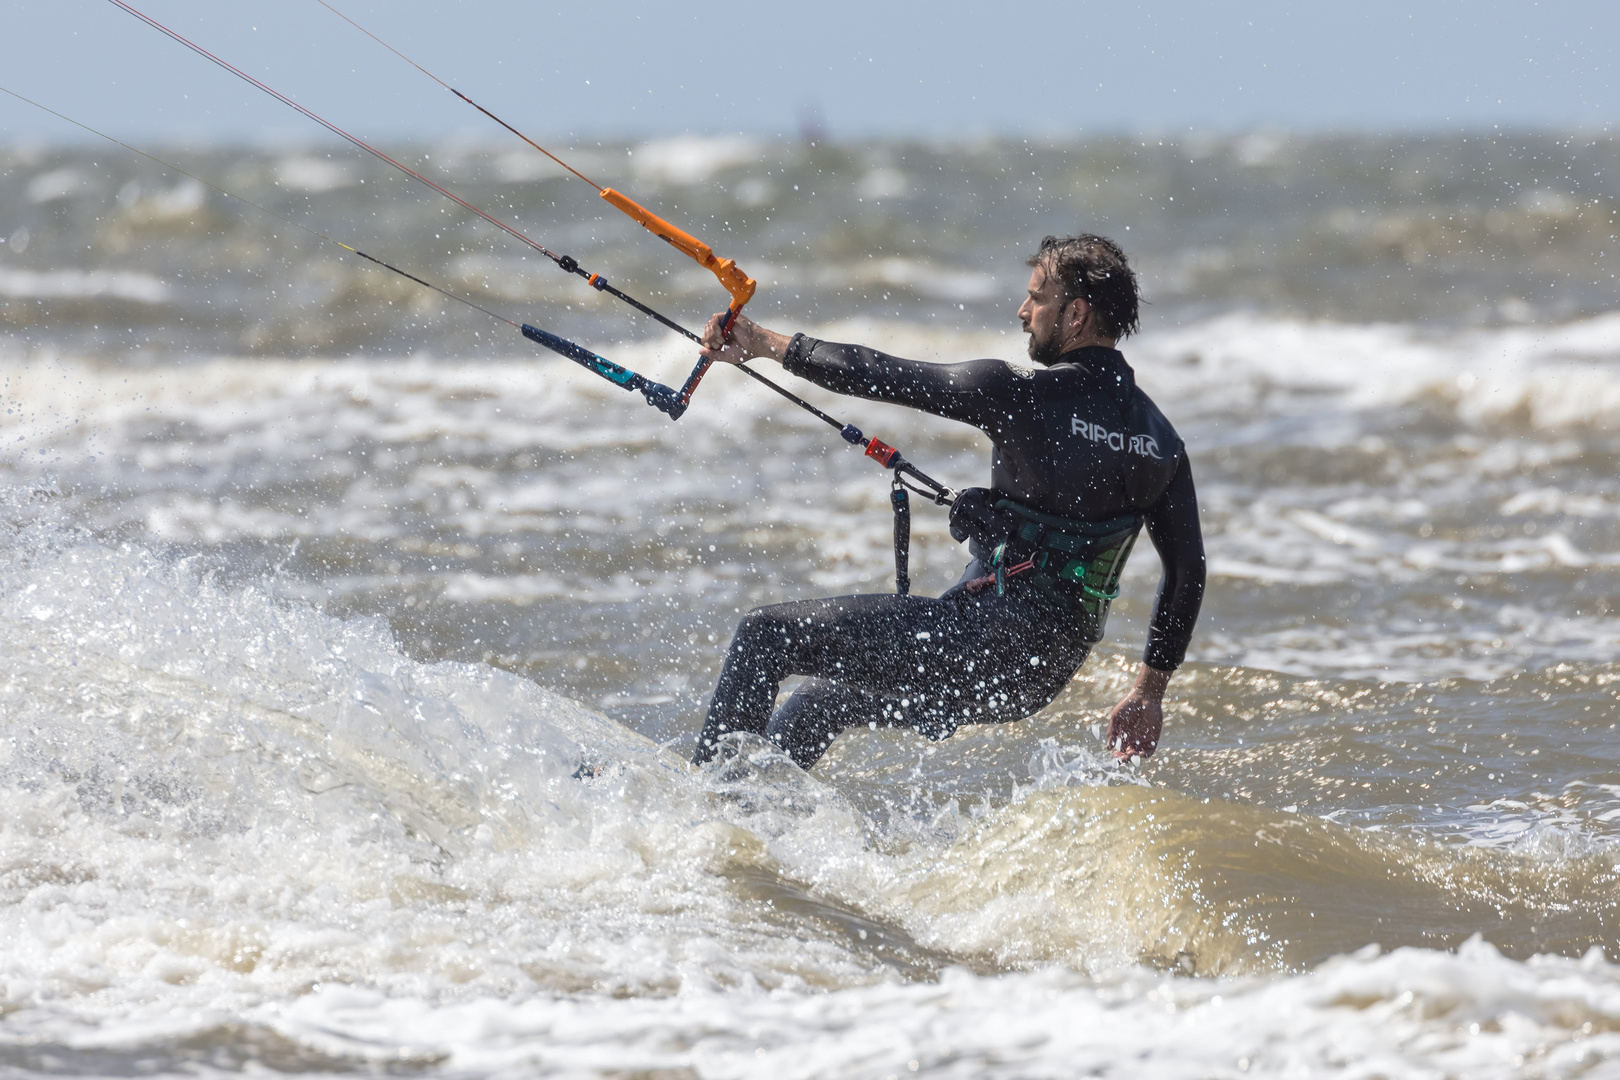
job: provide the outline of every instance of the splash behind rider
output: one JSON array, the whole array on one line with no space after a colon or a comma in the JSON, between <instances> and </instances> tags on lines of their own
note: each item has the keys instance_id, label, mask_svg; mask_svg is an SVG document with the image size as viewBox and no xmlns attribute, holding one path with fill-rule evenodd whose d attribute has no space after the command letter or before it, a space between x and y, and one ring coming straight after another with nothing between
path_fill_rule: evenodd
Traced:
<instances>
[{"instance_id":1,"label":"splash behind rider","mask_svg":"<svg viewBox=\"0 0 1620 1080\"><path fill-rule=\"evenodd\" d=\"M738 627L701 733L694 760L708 761L727 732L750 731L773 739L808 769L843 728L854 725L909 726L934 739L948 737L960 724L1016 720L1043 708L1063 689L1099 638L1126 557L1143 524L1160 555L1164 572L1137 681L1111 713L1108 740L1118 755L1151 754L1159 742L1164 691L1190 640L1204 586L1204 555L1190 464L1175 430L1140 389L1115 343L1138 328L1137 282L1121 249L1102 236L1046 237L1032 259L1028 295L1018 310L1035 368L993 359L946 365L905 360L860 347L777 333L739 316L723 344L718 315L706 327L706 355L732 364L760 356L779 360L786 370L839 393L912 406L986 431L994 446L990 489L970 489L952 510L952 533L970 541L974 559L960 583L938 598L873 593L775 605L750 612ZM795 674L809 677L772 717L779 682Z\"/></svg>"}]
</instances>

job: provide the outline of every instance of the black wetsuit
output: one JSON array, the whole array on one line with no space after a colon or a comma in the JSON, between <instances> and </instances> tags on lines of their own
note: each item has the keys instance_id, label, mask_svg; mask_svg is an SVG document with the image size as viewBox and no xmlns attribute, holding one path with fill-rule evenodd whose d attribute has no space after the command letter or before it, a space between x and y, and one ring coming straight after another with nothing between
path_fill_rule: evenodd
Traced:
<instances>
[{"instance_id":1,"label":"black wetsuit","mask_svg":"<svg viewBox=\"0 0 1620 1080\"><path fill-rule=\"evenodd\" d=\"M1076 585L1030 574L1006 579L1005 588L967 589L960 583L939 598L869 594L787 603L753 610L740 622L700 735L695 761L711 758L722 735L741 730L768 736L809 769L839 731L853 725L910 726L933 739L948 737L962 723L998 722L1024 718L1048 704L1072 678L1101 634L1107 603L1084 597ZM1089 523L1139 514L1160 556L1164 569L1143 661L1167 672L1180 666L1196 620L1204 587L1204 555L1191 470L1178 435L1136 385L1132 370L1118 351L1098 346L1073 350L1045 369L988 359L948 365L903 360L862 347L823 342L798 334L783 357L784 369L838 393L906 405L973 425L993 440L992 491L1042 513ZM794 674L810 677L772 719L779 682ZM975 548L964 582L981 574L991 553Z\"/></svg>"}]
</instances>

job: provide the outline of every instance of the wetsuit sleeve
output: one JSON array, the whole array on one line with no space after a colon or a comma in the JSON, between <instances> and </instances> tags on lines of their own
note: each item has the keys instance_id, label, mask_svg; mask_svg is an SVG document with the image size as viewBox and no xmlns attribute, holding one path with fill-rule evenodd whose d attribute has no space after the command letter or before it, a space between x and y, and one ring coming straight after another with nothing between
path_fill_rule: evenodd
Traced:
<instances>
[{"instance_id":1,"label":"wetsuit sleeve","mask_svg":"<svg viewBox=\"0 0 1620 1080\"><path fill-rule=\"evenodd\" d=\"M931 363L898 358L866 347L826 342L800 334L794 336L781 361L785 370L835 392L856 397L904 405L978 427L995 438L1012 417L1019 414L1018 394L1032 394L1032 380L1019 378L1005 362L991 359L952 364Z\"/></svg>"},{"instance_id":2,"label":"wetsuit sleeve","mask_svg":"<svg viewBox=\"0 0 1620 1080\"><path fill-rule=\"evenodd\" d=\"M1167 490L1145 515L1146 528L1164 567L1143 659L1148 666L1164 671L1174 671L1183 661L1201 605L1205 582L1206 567L1196 494L1188 458L1184 454Z\"/></svg>"}]
</instances>

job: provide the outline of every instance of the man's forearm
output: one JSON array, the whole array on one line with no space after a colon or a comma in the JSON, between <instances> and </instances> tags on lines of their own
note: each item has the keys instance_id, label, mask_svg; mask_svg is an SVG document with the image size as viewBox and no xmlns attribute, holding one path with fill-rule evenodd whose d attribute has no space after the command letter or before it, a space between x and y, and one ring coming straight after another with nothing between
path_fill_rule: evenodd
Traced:
<instances>
[{"instance_id":1,"label":"man's forearm","mask_svg":"<svg viewBox=\"0 0 1620 1080\"><path fill-rule=\"evenodd\" d=\"M738 316L736 331L734 337L740 347L755 357L764 357L781 361L792 339L791 336L770 330Z\"/></svg>"},{"instance_id":2,"label":"man's forearm","mask_svg":"<svg viewBox=\"0 0 1620 1080\"><path fill-rule=\"evenodd\" d=\"M1144 663L1161 671L1174 671L1184 658L1200 610L1205 584L1207 566L1190 463L1184 455L1168 488L1146 515L1146 528L1163 565L1163 574L1149 625L1149 639L1142 658Z\"/></svg>"}]
</instances>

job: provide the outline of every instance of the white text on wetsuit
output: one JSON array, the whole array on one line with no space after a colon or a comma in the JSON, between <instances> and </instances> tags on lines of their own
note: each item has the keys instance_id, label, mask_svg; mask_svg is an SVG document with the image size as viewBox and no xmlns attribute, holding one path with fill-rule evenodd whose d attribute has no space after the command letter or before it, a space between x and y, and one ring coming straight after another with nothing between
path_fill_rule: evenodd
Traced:
<instances>
[{"instance_id":1,"label":"white text on wetsuit","mask_svg":"<svg viewBox=\"0 0 1620 1080\"><path fill-rule=\"evenodd\" d=\"M1128 436L1124 433L1110 431L1100 424L1094 424L1075 415L1071 420L1071 434L1079 435L1093 442L1101 442L1114 451L1124 451L1129 446L1129 452L1157 460L1159 456L1157 442L1153 437L1145 435L1132 435Z\"/></svg>"}]
</instances>

